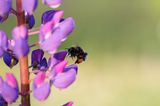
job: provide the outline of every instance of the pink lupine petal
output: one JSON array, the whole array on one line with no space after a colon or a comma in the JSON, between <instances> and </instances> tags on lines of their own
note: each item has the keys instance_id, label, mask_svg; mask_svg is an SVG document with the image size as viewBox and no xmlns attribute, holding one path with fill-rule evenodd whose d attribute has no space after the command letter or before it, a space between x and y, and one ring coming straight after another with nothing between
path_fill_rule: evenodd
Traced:
<instances>
[{"instance_id":1,"label":"pink lupine petal","mask_svg":"<svg viewBox=\"0 0 160 106\"><path fill-rule=\"evenodd\" d=\"M60 10L56 12L52 20L54 21L55 25L59 23L64 14L64 11L62 10Z\"/></svg>"},{"instance_id":2,"label":"pink lupine petal","mask_svg":"<svg viewBox=\"0 0 160 106\"><path fill-rule=\"evenodd\" d=\"M40 28L39 41L39 43L44 42L42 41L46 41L45 40L47 37L46 38L47 34L49 38L49 33L51 36L51 31L54 25L55 24L51 21L49 22L48 22L45 24L44 25L42 24Z\"/></svg>"},{"instance_id":3,"label":"pink lupine petal","mask_svg":"<svg viewBox=\"0 0 160 106\"><path fill-rule=\"evenodd\" d=\"M18 26L13 29L12 33L12 37L15 39L20 39L18 38L27 39L28 37L28 32L27 28L23 25L19 26Z\"/></svg>"},{"instance_id":4,"label":"pink lupine petal","mask_svg":"<svg viewBox=\"0 0 160 106\"><path fill-rule=\"evenodd\" d=\"M54 69L57 74L63 72L64 69L68 63L68 61L64 60L63 61L57 64L54 68Z\"/></svg>"},{"instance_id":5,"label":"pink lupine petal","mask_svg":"<svg viewBox=\"0 0 160 106\"><path fill-rule=\"evenodd\" d=\"M33 84L37 87L41 86L41 83L42 85L46 77L45 72L39 71L35 78L34 79Z\"/></svg>"},{"instance_id":6,"label":"pink lupine petal","mask_svg":"<svg viewBox=\"0 0 160 106\"><path fill-rule=\"evenodd\" d=\"M16 79L14 75L15 74L10 73L6 73L6 80L7 84L14 88L18 89L18 84Z\"/></svg>"}]
</instances>

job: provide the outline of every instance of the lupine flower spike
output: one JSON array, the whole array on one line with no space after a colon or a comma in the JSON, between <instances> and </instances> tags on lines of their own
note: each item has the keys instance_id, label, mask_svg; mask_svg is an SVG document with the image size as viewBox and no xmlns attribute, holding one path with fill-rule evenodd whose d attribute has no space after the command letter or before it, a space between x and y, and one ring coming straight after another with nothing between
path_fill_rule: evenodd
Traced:
<instances>
[{"instance_id":1,"label":"lupine flower spike","mask_svg":"<svg viewBox=\"0 0 160 106\"><path fill-rule=\"evenodd\" d=\"M38 6L38 0L16 0L16 10L12 5L13 0L0 0L0 23L4 23L9 18L10 14L14 15L17 19L17 26L13 27L10 38L5 31L0 29L0 58L3 58L4 63L11 69L12 68L12 71L17 70L13 68L13 67L19 64L20 74L20 83L19 85L16 78L13 73L7 72L4 79L0 76L0 106L16 103L20 95L21 97L21 102L18 106L30 106L30 92L36 100L41 101L45 101L51 94L52 96L51 90L51 86L61 90L64 90L72 85L75 81L77 77L78 69L78 64L85 60L87 55L80 46L73 47L59 51L59 48L63 42L67 40L75 28L75 21L73 17L63 18L64 10L55 9L61 5L63 0L42 0L41 2L45 5L51 7L49 10L43 12L41 19L41 24L39 28L35 28L36 19L34 15ZM29 44L28 40L30 36L28 35L38 35L38 41L33 44ZM72 58L76 58L76 62L70 63L67 59L68 56ZM73 106L73 102L71 101L62 106ZM31 64L28 63L28 58L30 52L31 54ZM36 45L40 46L32 51L31 47L38 46ZM29 78L32 73L35 73L31 76L34 78ZM18 86L21 85L21 90ZM45 55L48 54L48 56Z\"/></svg>"}]
</instances>

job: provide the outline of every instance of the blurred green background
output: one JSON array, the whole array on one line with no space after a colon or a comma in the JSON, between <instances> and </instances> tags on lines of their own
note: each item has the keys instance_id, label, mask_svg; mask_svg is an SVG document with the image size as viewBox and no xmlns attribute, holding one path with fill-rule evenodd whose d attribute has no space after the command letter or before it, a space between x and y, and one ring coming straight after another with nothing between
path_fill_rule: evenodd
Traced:
<instances>
[{"instance_id":1,"label":"blurred green background","mask_svg":"<svg viewBox=\"0 0 160 106\"><path fill-rule=\"evenodd\" d=\"M60 106L64 103L71 100L74 101L74 106L160 106L160 0L64 0L63 4L59 9L65 9L65 17L73 16L76 21L76 29L72 34L62 45L60 49L63 49L72 45L77 44L83 47L85 51L89 53L87 61L79 65L79 69L78 73L77 80L72 86L67 89L61 91L55 88L52 88L52 92L48 100L41 103L36 100L32 97L32 106L37 106L35 105L44 106ZM16 24L16 20L14 16L11 16L8 21L0 25L0 28L5 30L10 36L11 30ZM40 25L41 14L49 8L46 6L40 4L35 14L36 18L36 28ZM1 60L0 69L3 76L6 71L9 71L10 69L6 67ZM17 79L19 75L18 69L18 65L10 71L16 73ZM30 43L37 41L37 36L35 36L30 38Z\"/></svg>"}]
</instances>

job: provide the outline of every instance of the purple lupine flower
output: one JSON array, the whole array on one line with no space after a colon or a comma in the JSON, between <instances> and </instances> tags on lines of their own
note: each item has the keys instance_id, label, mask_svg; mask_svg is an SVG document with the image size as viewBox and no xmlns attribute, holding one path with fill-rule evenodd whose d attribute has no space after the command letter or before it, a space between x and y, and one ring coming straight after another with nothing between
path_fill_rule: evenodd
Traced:
<instances>
[{"instance_id":1,"label":"purple lupine flower","mask_svg":"<svg viewBox=\"0 0 160 106\"><path fill-rule=\"evenodd\" d=\"M71 101L68 102L63 105L64 106L73 106L73 102Z\"/></svg>"},{"instance_id":2,"label":"purple lupine flower","mask_svg":"<svg viewBox=\"0 0 160 106\"><path fill-rule=\"evenodd\" d=\"M8 52L8 51L4 53L3 58L4 63L10 68L11 68L17 64L18 63L18 59L11 53L13 52Z\"/></svg>"},{"instance_id":3,"label":"purple lupine flower","mask_svg":"<svg viewBox=\"0 0 160 106\"><path fill-rule=\"evenodd\" d=\"M8 39L7 35L4 31L0 30L0 57L2 57L4 53L5 49L6 51L8 47Z\"/></svg>"},{"instance_id":4,"label":"purple lupine flower","mask_svg":"<svg viewBox=\"0 0 160 106\"><path fill-rule=\"evenodd\" d=\"M75 23L73 18L71 17L68 18L64 20L65 21L60 22L59 27L61 31L62 35L61 33L61 38L62 40L60 41L65 41L68 36L68 34L69 36L71 32L72 34L72 30L73 31L75 27Z\"/></svg>"},{"instance_id":5,"label":"purple lupine flower","mask_svg":"<svg viewBox=\"0 0 160 106\"><path fill-rule=\"evenodd\" d=\"M42 16L42 21L41 19L42 23L40 31L39 41L41 42L45 40L45 38L49 37L50 32L51 34L52 28L53 30L56 25L57 27L57 25L60 21L64 13L65 12L61 10L57 11L52 10L44 12Z\"/></svg>"},{"instance_id":6,"label":"purple lupine flower","mask_svg":"<svg viewBox=\"0 0 160 106\"><path fill-rule=\"evenodd\" d=\"M7 73L6 76L6 81L0 81L1 82L0 85L0 93L3 98L6 102L11 103L15 102L17 99L19 94L19 90L18 86L17 81L14 75L10 73Z\"/></svg>"},{"instance_id":7,"label":"purple lupine flower","mask_svg":"<svg viewBox=\"0 0 160 106\"><path fill-rule=\"evenodd\" d=\"M45 11L42 15L41 22L42 24L46 24L48 22L52 20L54 21L54 24L59 23L64 14L64 11L62 10L47 10L49 11Z\"/></svg>"},{"instance_id":8,"label":"purple lupine flower","mask_svg":"<svg viewBox=\"0 0 160 106\"><path fill-rule=\"evenodd\" d=\"M43 101L47 99L50 93L50 86L49 82L45 81L45 77L46 77L44 72L39 72L34 79L33 84L33 88L32 86L33 90L33 95L37 100L42 101Z\"/></svg>"},{"instance_id":9,"label":"purple lupine flower","mask_svg":"<svg viewBox=\"0 0 160 106\"><path fill-rule=\"evenodd\" d=\"M53 8L56 8L60 6L62 1L63 0L43 0L43 2L44 4L49 6Z\"/></svg>"},{"instance_id":10,"label":"purple lupine flower","mask_svg":"<svg viewBox=\"0 0 160 106\"><path fill-rule=\"evenodd\" d=\"M76 79L77 72L78 68L77 65L74 64L69 66L65 67L67 62L65 61L61 61L63 62L58 63L52 70L49 77L50 79L53 83L53 84L56 88L63 89L69 87Z\"/></svg>"},{"instance_id":11,"label":"purple lupine flower","mask_svg":"<svg viewBox=\"0 0 160 106\"><path fill-rule=\"evenodd\" d=\"M52 54L55 53L55 52L57 49L61 44L70 34L73 30L75 26L73 18L70 17L66 19L58 24L57 26L57 23L55 27L53 22L52 24L52 22L53 20L48 22L44 25L41 26L40 31L39 40L40 46L43 50L48 52Z\"/></svg>"},{"instance_id":12,"label":"purple lupine flower","mask_svg":"<svg viewBox=\"0 0 160 106\"><path fill-rule=\"evenodd\" d=\"M32 51L31 62L31 64L40 63L40 62L42 59L44 54L43 50L39 49L35 49L37 50Z\"/></svg>"},{"instance_id":13,"label":"purple lupine flower","mask_svg":"<svg viewBox=\"0 0 160 106\"><path fill-rule=\"evenodd\" d=\"M33 13L36 9L38 5L38 0L23 0L22 3L23 8L25 11L26 12L31 15L33 14Z\"/></svg>"},{"instance_id":14,"label":"purple lupine flower","mask_svg":"<svg viewBox=\"0 0 160 106\"><path fill-rule=\"evenodd\" d=\"M46 71L48 67L47 61L45 57L43 58L44 53L43 50L39 49L35 49L37 50L32 51L31 62L31 66L32 66L34 71L37 70L42 71Z\"/></svg>"},{"instance_id":15,"label":"purple lupine flower","mask_svg":"<svg viewBox=\"0 0 160 106\"><path fill-rule=\"evenodd\" d=\"M62 73L60 73L56 75L54 80L53 83L54 86L60 89L63 89L69 87L76 79L77 70L74 69L76 68L71 68L70 70Z\"/></svg>"},{"instance_id":16,"label":"purple lupine flower","mask_svg":"<svg viewBox=\"0 0 160 106\"><path fill-rule=\"evenodd\" d=\"M68 63L69 62L65 60L61 62L54 67L54 72L55 70L56 74L62 73L65 67Z\"/></svg>"},{"instance_id":17,"label":"purple lupine flower","mask_svg":"<svg viewBox=\"0 0 160 106\"><path fill-rule=\"evenodd\" d=\"M28 40L28 31L26 27L22 25L20 26L18 26L13 29L12 34L13 39L15 42L15 46L14 44L13 50L17 57L20 58L20 57L28 55L29 51Z\"/></svg>"},{"instance_id":18,"label":"purple lupine flower","mask_svg":"<svg viewBox=\"0 0 160 106\"><path fill-rule=\"evenodd\" d=\"M8 15L12 7L12 0L0 0L0 16L4 17Z\"/></svg>"},{"instance_id":19,"label":"purple lupine flower","mask_svg":"<svg viewBox=\"0 0 160 106\"><path fill-rule=\"evenodd\" d=\"M51 71L52 70L49 75L49 78L52 82L54 80L55 76L59 73L61 73L64 69L68 62L69 61L64 60L59 62L57 61L55 61L59 63L57 63L53 66L52 67L50 66ZM51 63L51 65L52 65L52 64Z\"/></svg>"},{"instance_id":20,"label":"purple lupine flower","mask_svg":"<svg viewBox=\"0 0 160 106\"><path fill-rule=\"evenodd\" d=\"M51 56L48 61L48 65L50 69L52 68L57 64L63 61L65 58L67 54L67 51L61 51L59 52L58 52L52 55Z\"/></svg>"}]
</instances>

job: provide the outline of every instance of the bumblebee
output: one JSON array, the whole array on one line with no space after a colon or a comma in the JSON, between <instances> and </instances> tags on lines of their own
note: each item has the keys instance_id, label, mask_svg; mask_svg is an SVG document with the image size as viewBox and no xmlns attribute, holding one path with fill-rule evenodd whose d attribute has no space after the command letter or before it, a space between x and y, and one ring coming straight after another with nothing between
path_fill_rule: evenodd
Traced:
<instances>
[{"instance_id":1,"label":"bumblebee","mask_svg":"<svg viewBox=\"0 0 160 106\"><path fill-rule=\"evenodd\" d=\"M76 58L75 64L77 64L81 63L86 60L86 58L88 54L85 52L84 51L80 46L73 46L67 49L68 53L68 57L69 56L72 58Z\"/></svg>"}]
</instances>

